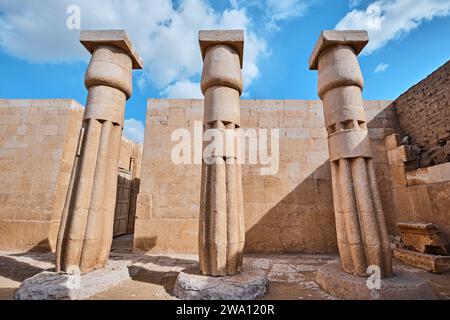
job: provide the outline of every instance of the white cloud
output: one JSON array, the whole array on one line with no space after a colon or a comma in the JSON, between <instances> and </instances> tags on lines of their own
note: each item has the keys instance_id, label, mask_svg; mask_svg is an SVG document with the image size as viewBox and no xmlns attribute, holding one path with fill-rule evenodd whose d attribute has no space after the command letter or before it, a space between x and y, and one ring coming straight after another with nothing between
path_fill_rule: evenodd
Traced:
<instances>
[{"instance_id":1,"label":"white cloud","mask_svg":"<svg viewBox=\"0 0 450 320\"><path fill-rule=\"evenodd\" d=\"M352 8L359 6L364 0L349 0L349 6Z\"/></svg>"},{"instance_id":2,"label":"white cloud","mask_svg":"<svg viewBox=\"0 0 450 320\"><path fill-rule=\"evenodd\" d=\"M277 26L278 22L301 16L307 11L309 5L306 1L300 0L266 0L266 8L268 16L270 16L270 22L272 26Z\"/></svg>"},{"instance_id":3,"label":"white cloud","mask_svg":"<svg viewBox=\"0 0 450 320\"><path fill-rule=\"evenodd\" d=\"M337 24L336 29L340 30L351 29L364 29L368 30L370 37L370 41L364 52L369 55L376 50L384 46L390 41L399 37L418 27L425 21L429 21L436 17L442 17L450 14L450 1L446 0L379 0L373 2L364 10L352 10Z\"/></svg>"},{"instance_id":4,"label":"white cloud","mask_svg":"<svg viewBox=\"0 0 450 320\"><path fill-rule=\"evenodd\" d=\"M306 13L313 0L230 0L230 3L233 8L248 7L253 7L258 9L263 13L266 24L269 29L280 30L279 23L285 21L302 16Z\"/></svg>"},{"instance_id":5,"label":"white cloud","mask_svg":"<svg viewBox=\"0 0 450 320\"><path fill-rule=\"evenodd\" d=\"M386 71L389 67L389 64L380 63L376 68L375 67L374 73L382 73Z\"/></svg>"},{"instance_id":6,"label":"white cloud","mask_svg":"<svg viewBox=\"0 0 450 320\"><path fill-rule=\"evenodd\" d=\"M124 123L124 128L123 135L128 139L138 143L143 144L144 138L144 133L145 129L143 123L137 120L133 119L126 119Z\"/></svg>"},{"instance_id":7,"label":"white cloud","mask_svg":"<svg viewBox=\"0 0 450 320\"><path fill-rule=\"evenodd\" d=\"M176 98L183 99L181 98L188 99L202 99L203 95L201 91L199 83L192 82L188 80L182 80L184 81L179 81L169 86L159 94L164 97L178 99Z\"/></svg>"},{"instance_id":8,"label":"white cloud","mask_svg":"<svg viewBox=\"0 0 450 320\"><path fill-rule=\"evenodd\" d=\"M216 11L204 0L182 0L179 6L175 7L171 0L130 0L126 1L106 0L101 1L83 0L46 0L44 5L41 1L31 0L12 1L8 0L0 0L0 46L10 54L31 62L41 63L70 62L82 60L87 61L89 56L78 42L79 31L66 29L66 21L69 16L66 12L68 5L78 5L81 9L81 29L125 29L129 34L137 50L144 59L145 69L138 81L138 87L143 89L150 80L159 90L164 90L181 79L189 79L201 73L202 63L198 42L198 29L246 29L246 42L244 66L244 80L247 86L259 75L258 60L266 50L266 42L252 31L252 22L244 8L232 8L220 12Z\"/></svg>"}]
</instances>

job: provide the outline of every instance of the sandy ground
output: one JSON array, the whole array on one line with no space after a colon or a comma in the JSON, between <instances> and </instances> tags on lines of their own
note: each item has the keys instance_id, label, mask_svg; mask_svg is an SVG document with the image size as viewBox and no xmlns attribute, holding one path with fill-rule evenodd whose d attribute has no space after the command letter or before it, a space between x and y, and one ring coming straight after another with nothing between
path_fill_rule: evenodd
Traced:
<instances>
[{"instance_id":1,"label":"sandy ground","mask_svg":"<svg viewBox=\"0 0 450 320\"><path fill-rule=\"evenodd\" d=\"M148 255L133 253L130 248L131 241L130 237L115 239L110 259L127 262L132 279L90 298L94 300L158 300L177 299L171 295L177 275L182 270L197 264L197 255L178 254ZM264 299L272 300L287 299L300 300L335 299L320 288L314 281L316 270L322 265L338 258L337 256L321 255L296 255L247 255L244 262L244 269L261 269L267 272L269 282L268 291ZM15 291L23 280L42 271L54 269L54 255L50 253L26 252L0 252L0 299L12 299ZM450 299L450 273L437 275L407 266L396 261L395 265L397 269L401 269L417 273L428 281L434 292L441 299Z\"/></svg>"}]
</instances>

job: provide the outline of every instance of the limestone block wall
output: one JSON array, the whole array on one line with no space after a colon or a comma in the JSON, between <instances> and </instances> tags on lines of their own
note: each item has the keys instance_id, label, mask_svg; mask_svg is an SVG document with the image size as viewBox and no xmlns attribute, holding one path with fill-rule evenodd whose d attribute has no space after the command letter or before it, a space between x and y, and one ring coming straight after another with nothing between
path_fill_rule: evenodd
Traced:
<instances>
[{"instance_id":1,"label":"limestone block wall","mask_svg":"<svg viewBox=\"0 0 450 320\"><path fill-rule=\"evenodd\" d=\"M143 153L142 145L129 140L124 137L122 137L120 153L119 162L119 168L124 168L122 169L130 170L134 172L135 176L140 176L142 157L142 151ZM134 159L131 162L130 159Z\"/></svg>"},{"instance_id":2,"label":"limestone block wall","mask_svg":"<svg viewBox=\"0 0 450 320\"><path fill-rule=\"evenodd\" d=\"M26 100L18 100L0 99L0 250L28 250L32 249L55 250L57 235L78 142L84 107L76 101L68 99ZM136 198L139 190L140 166L142 158L142 146L122 138L119 167L132 171L133 180L131 191L129 232L133 232Z\"/></svg>"},{"instance_id":3,"label":"limestone block wall","mask_svg":"<svg viewBox=\"0 0 450 320\"><path fill-rule=\"evenodd\" d=\"M400 127L396 130L397 138L393 136L386 139L386 149L390 163L390 178L392 186L392 197L394 199L396 222L433 222L450 242L450 165L447 161L450 154L450 60L448 62L419 83L409 89L394 102L393 106L397 113ZM417 154L411 151L414 147L402 145L401 136L406 135L411 136L411 144L421 146L424 150L419 156L421 169L412 170L418 162Z\"/></svg>"},{"instance_id":4,"label":"limestone block wall","mask_svg":"<svg viewBox=\"0 0 450 320\"><path fill-rule=\"evenodd\" d=\"M130 234L134 232L135 219L136 213L136 207L137 197L139 192L141 171L142 158L143 150L142 145L139 144L122 137L121 147L119 161L119 168L130 170L132 174L132 178L130 196L129 216L128 225L128 233Z\"/></svg>"},{"instance_id":5,"label":"limestone block wall","mask_svg":"<svg viewBox=\"0 0 450 320\"><path fill-rule=\"evenodd\" d=\"M0 99L0 249L31 249L36 247L45 248L54 248L59 225L59 221L63 206L72 168L73 160L76 150L83 111L83 107L75 101L70 99L34 100L10 100Z\"/></svg>"},{"instance_id":6,"label":"limestone block wall","mask_svg":"<svg viewBox=\"0 0 450 320\"><path fill-rule=\"evenodd\" d=\"M441 146L450 146L450 60L448 62L419 83L412 87L398 98L394 103L397 110L400 125L404 134L409 135L412 139L412 143L418 145L426 150Z\"/></svg>"},{"instance_id":7,"label":"limestone block wall","mask_svg":"<svg viewBox=\"0 0 450 320\"><path fill-rule=\"evenodd\" d=\"M412 155L407 152L409 146L401 145L397 146L395 137L391 136L386 138L386 146L390 167L390 172L392 187L392 194L394 201L397 222L432 222L437 228L447 239L450 244L450 163L446 163L408 171L406 164Z\"/></svg>"},{"instance_id":8,"label":"limestone block wall","mask_svg":"<svg viewBox=\"0 0 450 320\"><path fill-rule=\"evenodd\" d=\"M241 120L243 128L280 129L279 170L275 175L261 176L259 170L267 165L242 165L246 235L246 252L279 252L326 253L337 252L327 138L321 101L241 100ZM174 165L171 160L171 150L178 142L170 141L174 129L185 128L194 136L194 122L203 120L203 100L164 100L152 99L148 102L141 182L135 228L134 246L136 250L158 252L197 252L197 239L200 187L201 165ZM390 230L394 228L396 222L391 197L388 165L384 144L384 137L393 133L396 122L394 110L389 101L366 101L365 106L381 195Z\"/></svg>"}]
</instances>

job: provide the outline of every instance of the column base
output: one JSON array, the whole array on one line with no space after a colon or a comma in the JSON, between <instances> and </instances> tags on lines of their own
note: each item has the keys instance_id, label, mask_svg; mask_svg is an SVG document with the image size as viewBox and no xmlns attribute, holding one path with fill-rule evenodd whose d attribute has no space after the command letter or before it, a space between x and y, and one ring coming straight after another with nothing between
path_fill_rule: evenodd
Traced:
<instances>
[{"instance_id":1,"label":"column base","mask_svg":"<svg viewBox=\"0 0 450 320\"><path fill-rule=\"evenodd\" d=\"M261 270L253 271L244 271L234 276L218 277L205 276L200 273L199 268L192 268L182 271L178 276L174 290L174 295L180 299L185 300L254 300L262 296L266 293L267 279L265 272Z\"/></svg>"},{"instance_id":2,"label":"column base","mask_svg":"<svg viewBox=\"0 0 450 320\"><path fill-rule=\"evenodd\" d=\"M42 272L22 282L20 288L16 291L14 299L17 300L80 300L88 298L130 279L129 272L126 263L113 261L109 261L106 267L83 275L49 272Z\"/></svg>"},{"instance_id":3,"label":"column base","mask_svg":"<svg viewBox=\"0 0 450 320\"><path fill-rule=\"evenodd\" d=\"M428 284L424 279L413 273L402 271L395 271L393 276L381 280L381 289L369 289L367 285L367 278L354 276L343 271L339 262L333 262L319 268L316 277L316 282L326 291L338 298L349 300L432 300L437 299Z\"/></svg>"}]
</instances>

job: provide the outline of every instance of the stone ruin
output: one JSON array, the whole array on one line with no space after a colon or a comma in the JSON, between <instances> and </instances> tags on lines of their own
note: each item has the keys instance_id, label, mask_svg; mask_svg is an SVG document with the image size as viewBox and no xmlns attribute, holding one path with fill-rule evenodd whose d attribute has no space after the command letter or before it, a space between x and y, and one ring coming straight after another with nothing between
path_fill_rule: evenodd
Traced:
<instances>
[{"instance_id":1,"label":"stone ruin","mask_svg":"<svg viewBox=\"0 0 450 320\"><path fill-rule=\"evenodd\" d=\"M196 118L203 123L202 132L212 131L224 137L229 131L234 136L242 127L283 127L283 142L300 138L315 145L311 153L288 149L285 154L289 177L299 174L291 160L299 156L311 157L312 152L320 152L320 159L309 162L313 191L286 194L282 186L276 185L281 197L269 194L271 178L256 177L241 166L242 155L236 146L222 150L216 149L199 164L193 165L180 178L177 170L172 177L164 175L164 181L173 181L180 188L172 195L166 191L159 196L152 187L167 188L158 179L174 167L162 163L161 157L170 149L157 135L146 136L142 162L141 191L135 199L134 250L192 252L198 246L199 266L179 273L174 294L183 299L256 299L266 292L267 279L264 271L248 271L243 268L243 257L246 252L297 252L318 253L339 251L340 261L322 266L317 272L316 283L336 297L361 299L434 299L426 281L417 275L393 268L392 255L407 263L437 273L449 270L447 239L449 235L448 199L450 192L448 164L433 146L423 153L424 146L415 145L422 137L408 124L404 134L405 123L392 112L403 108L405 95L395 102L376 102L375 118L362 95L364 81L357 57L369 40L366 31L322 31L309 61L310 70L318 70L318 94L322 102L307 108L319 125L304 136L298 124L307 113L297 114L302 102L282 102L280 112L255 108L240 99L243 89L242 74L244 47L244 31L199 31L199 42L204 63L201 86L205 101L151 101L148 116L153 125L146 129L167 133L169 129L192 124ZM118 172L122 157L121 138L126 100L132 96L132 69L142 69L142 62L124 31L82 31L80 41L93 56L84 79L89 96L80 122L78 142L71 144L73 162L68 158L64 201L57 219L58 232L53 228L47 241L56 252L56 272L41 273L25 281L15 296L19 299L32 299L34 294L43 299L79 299L93 295L96 282L113 285L129 277L126 266L108 261L115 226ZM279 246L271 239L284 236L262 231L275 230L261 219L261 230L254 218L274 203L288 212L305 210L303 201L309 200L308 209L321 211L322 217L313 217L316 223L304 224L306 215L299 217L276 210L275 224L286 225L286 233L290 238ZM375 291L367 286L367 278L375 266L382 285ZM13 242L8 228L20 233L17 226L3 224L9 239L0 239L0 246ZM392 234L403 236L403 242L392 251ZM192 206L195 215L179 219L178 213ZM312 242L314 230L327 230L320 236L318 248ZM430 190L424 200L413 198L419 188ZM72 276L81 277L82 286L71 287ZM379 124L375 123L384 109L391 113ZM447 135L439 131L439 143L444 149ZM248 200L257 196L262 181L264 199ZM188 197L184 197L184 183L189 185ZM381 137L374 138L374 130L381 130ZM162 102L162 108L150 108ZM181 103L175 110L169 105ZM289 232L291 224L299 226ZM304 231L305 239L297 238ZM254 113L258 123L252 123ZM52 283L51 289L42 283ZM429 144L436 140L424 139ZM166 199L169 205L160 205ZM445 232L438 232L436 225Z\"/></svg>"}]
</instances>

